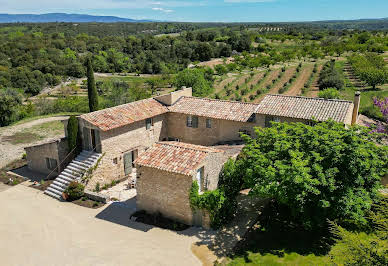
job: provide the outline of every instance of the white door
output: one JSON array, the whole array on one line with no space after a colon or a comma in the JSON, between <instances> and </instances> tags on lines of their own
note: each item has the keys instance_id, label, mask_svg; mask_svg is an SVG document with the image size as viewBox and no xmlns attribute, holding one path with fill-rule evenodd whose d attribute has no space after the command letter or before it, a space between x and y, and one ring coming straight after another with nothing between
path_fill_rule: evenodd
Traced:
<instances>
[{"instance_id":1,"label":"white door","mask_svg":"<svg viewBox=\"0 0 388 266\"><path fill-rule=\"evenodd\" d=\"M201 168L197 170L197 174L196 176L197 182L199 186L199 191L197 192L201 192L202 190L202 184L203 172L203 168Z\"/></svg>"}]
</instances>

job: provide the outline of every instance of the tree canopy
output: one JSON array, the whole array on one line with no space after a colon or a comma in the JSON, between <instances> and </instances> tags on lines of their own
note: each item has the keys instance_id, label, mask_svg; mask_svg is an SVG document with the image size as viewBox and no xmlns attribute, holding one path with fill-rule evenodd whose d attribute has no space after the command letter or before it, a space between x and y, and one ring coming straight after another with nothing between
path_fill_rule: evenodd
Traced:
<instances>
[{"instance_id":1,"label":"tree canopy","mask_svg":"<svg viewBox=\"0 0 388 266\"><path fill-rule=\"evenodd\" d=\"M250 193L257 196L273 198L280 204L288 208L293 218L301 223L307 228L312 228L322 225L328 219L341 222L349 220L359 224L366 224L365 214L377 197L382 177L388 171L388 147L375 145L376 135L370 133L367 128L355 127L346 129L343 124L330 121L310 126L300 123L273 123L271 128L256 128L256 138L245 137L246 144L240 157L236 162L242 170L239 175L244 180L245 186L252 189Z\"/></svg>"}]
</instances>

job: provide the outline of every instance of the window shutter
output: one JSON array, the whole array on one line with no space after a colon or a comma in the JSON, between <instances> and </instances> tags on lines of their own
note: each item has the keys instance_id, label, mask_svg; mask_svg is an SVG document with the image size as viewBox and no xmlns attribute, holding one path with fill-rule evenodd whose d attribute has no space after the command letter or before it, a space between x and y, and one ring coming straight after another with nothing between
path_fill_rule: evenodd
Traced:
<instances>
[{"instance_id":1,"label":"window shutter","mask_svg":"<svg viewBox=\"0 0 388 266\"><path fill-rule=\"evenodd\" d=\"M211 119L206 119L206 128L211 128L212 124L211 126Z\"/></svg>"},{"instance_id":2,"label":"window shutter","mask_svg":"<svg viewBox=\"0 0 388 266\"><path fill-rule=\"evenodd\" d=\"M198 128L198 117L197 116L193 116L192 119L192 127L194 128Z\"/></svg>"},{"instance_id":3,"label":"window shutter","mask_svg":"<svg viewBox=\"0 0 388 266\"><path fill-rule=\"evenodd\" d=\"M192 116L187 116L187 127L192 127Z\"/></svg>"}]
</instances>

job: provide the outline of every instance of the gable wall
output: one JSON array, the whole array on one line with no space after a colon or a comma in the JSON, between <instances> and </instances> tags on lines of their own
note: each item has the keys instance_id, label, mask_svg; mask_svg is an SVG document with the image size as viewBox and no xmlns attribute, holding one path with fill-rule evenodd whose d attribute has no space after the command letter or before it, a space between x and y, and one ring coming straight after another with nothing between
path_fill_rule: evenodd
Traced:
<instances>
[{"instance_id":1,"label":"gable wall","mask_svg":"<svg viewBox=\"0 0 388 266\"><path fill-rule=\"evenodd\" d=\"M137 149L139 155L147 148L151 147L156 142L161 140L166 137L167 131L165 119L165 114L153 118L154 125L148 130L146 130L145 120L139 121L123 127L104 132L105 131L100 131L100 135L102 151L104 155L98 167L94 173L92 179L88 182L87 189L94 189L97 182L101 185L109 183L113 180L119 180L125 178L124 169L124 154L132 150ZM113 163L114 159L117 159L117 164Z\"/></svg>"}]
</instances>

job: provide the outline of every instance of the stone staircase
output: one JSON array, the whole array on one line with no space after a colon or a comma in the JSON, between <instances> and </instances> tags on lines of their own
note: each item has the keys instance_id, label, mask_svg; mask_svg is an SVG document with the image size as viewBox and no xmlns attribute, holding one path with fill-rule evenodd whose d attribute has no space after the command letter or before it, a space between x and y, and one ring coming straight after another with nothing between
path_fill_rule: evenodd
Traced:
<instances>
[{"instance_id":1,"label":"stone staircase","mask_svg":"<svg viewBox=\"0 0 388 266\"><path fill-rule=\"evenodd\" d=\"M68 186L72 181L79 181L88 169L94 166L97 162L97 161L101 156L101 154L93 152L87 151L82 151L58 176L54 181L44 192L46 194L57 199L62 199L62 193Z\"/></svg>"}]
</instances>

